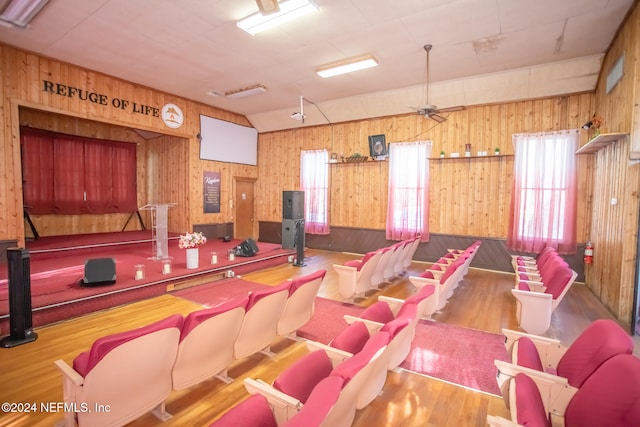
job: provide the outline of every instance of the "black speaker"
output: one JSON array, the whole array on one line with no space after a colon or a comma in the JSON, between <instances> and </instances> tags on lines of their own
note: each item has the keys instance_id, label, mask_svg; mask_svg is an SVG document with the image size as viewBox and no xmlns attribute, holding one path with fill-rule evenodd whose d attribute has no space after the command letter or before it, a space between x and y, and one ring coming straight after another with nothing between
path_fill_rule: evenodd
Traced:
<instances>
[{"instance_id":1,"label":"black speaker","mask_svg":"<svg viewBox=\"0 0 640 427\"><path fill-rule=\"evenodd\" d=\"M30 278L30 255L28 249L16 248L7 248L8 287L10 335L4 338L0 342L0 347L9 348L37 340L37 335L32 329L32 312Z\"/></svg>"},{"instance_id":2,"label":"black speaker","mask_svg":"<svg viewBox=\"0 0 640 427\"><path fill-rule=\"evenodd\" d=\"M85 265L84 276L82 280L82 286L98 286L115 284L116 280L116 267L114 258L98 258L94 259L85 260Z\"/></svg>"},{"instance_id":3,"label":"black speaker","mask_svg":"<svg viewBox=\"0 0 640 427\"><path fill-rule=\"evenodd\" d=\"M256 243L252 238L248 238L235 248L235 253L237 256L248 257L254 256L258 253L258 248Z\"/></svg>"},{"instance_id":4,"label":"black speaker","mask_svg":"<svg viewBox=\"0 0 640 427\"><path fill-rule=\"evenodd\" d=\"M283 219L304 219L304 191L283 191L283 206L282 211Z\"/></svg>"}]
</instances>

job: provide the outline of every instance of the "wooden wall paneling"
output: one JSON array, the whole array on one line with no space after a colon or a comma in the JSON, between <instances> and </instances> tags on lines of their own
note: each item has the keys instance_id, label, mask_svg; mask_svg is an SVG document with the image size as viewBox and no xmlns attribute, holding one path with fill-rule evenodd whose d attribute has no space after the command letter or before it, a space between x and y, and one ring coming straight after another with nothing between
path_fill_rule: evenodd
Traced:
<instances>
[{"instance_id":1,"label":"wooden wall paneling","mask_svg":"<svg viewBox=\"0 0 640 427\"><path fill-rule=\"evenodd\" d=\"M175 203L175 207L169 208L168 221L168 231L179 233L190 231L190 203L192 198L188 184L192 178L189 166L188 153L188 140L181 138L164 135L150 141L147 145L147 172L148 192L144 204L167 203ZM147 212L145 219L145 223L149 228L151 223Z\"/></svg>"},{"instance_id":2,"label":"wooden wall paneling","mask_svg":"<svg viewBox=\"0 0 640 427\"><path fill-rule=\"evenodd\" d=\"M637 259L636 247L637 243L638 201L638 163L628 160L630 156L629 141L618 141L594 154L593 183L593 201L590 209L592 217L589 233L595 246L594 263L586 271L586 283L610 310L622 321L629 322L633 304L632 291ZM630 139L638 138L632 124L634 107L638 102L636 67L640 54L640 40L637 33L640 23L640 9L636 6L620 29L604 59L594 98L593 110L604 118L603 131L612 132L631 133ZM606 76L623 52L625 56L624 75L610 93L606 93ZM610 198L615 193L619 204L611 207Z\"/></svg>"},{"instance_id":3,"label":"wooden wall paneling","mask_svg":"<svg viewBox=\"0 0 640 427\"><path fill-rule=\"evenodd\" d=\"M622 251L622 232L620 218L620 205L611 205L611 198L620 196L623 184L625 172L623 167L613 171L608 165L614 164L622 159L622 145L612 145L597 153L596 181L594 189L594 212L598 212L598 220L593 223L592 227L593 239L595 247L593 265L587 269L587 284L607 307L617 316L621 314L618 304L620 293L620 274Z\"/></svg>"},{"instance_id":4,"label":"wooden wall paneling","mask_svg":"<svg viewBox=\"0 0 640 427\"><path fill-rule=\"evenodd\" d=\"M526 127L569 128L570 116L575 123L580 112L571 117L568 110L584 102L590 102L591 97L580 94L546 100L535 100L499 105L472 107L460 112L452 113L444 124L437 125L432 121L413 114L394 118L371 119L334 125L333 134L333 146L335 151L346 156L358 151L362 154L367 135L385 132L389 143L410 139L406 135L415 134L413 139L431 139L433 143L433 157L437 157L443 147L448 155L453 151L464 152L464 145L471 139L483 139L483 142L471 142L474 154L485 146L487 151L492 151L494 145L500 146L504 154L512 154L511 134L524 131ZM434 159L431 168L432 192L431 210L432 218L430 222L432 230L440 232L468 232L473 235L505 236L511 187L502 180L512 178L513 158L506 157L496 164L477 163L488 161L475 159L442 160ZM354 175L357 166L333 165L332 170L332 225L347 226L357 220L362 221L357 212L348 205L354 197L344 193L349 188L367 188L367 181L358 181L358 177ZM498 197L483 201L483 209L490 213L485 226L478 218L478 209L474 201L475 193L496 191L491 185L494 173L498 173ZM371 224L384 224L385 218L381 209L378 214L373 201L362 201L356 196L356 204L369 203L366 210L371 213ZM287 150L285 132L280 132L278 137L282 143L275 148L282 154ZM361 170L373 182L383 182L375 178L376 169ZM436 220L433 216L438 205L446 210L442 220ZM435 201L433 191L440 191L439 196L446 195L446 199ZM465 168L460 167L465 162L471 163ZM437 174L446 174L442 179L438 179ZM439 229L446 223L449 229ZM432 166L441 161L439 168ZM476 185L483 185L483 190L478 189ZM589 119L587 114L580 119ZM285 154L281 158L290 158ZM484 202L490 205L484 208Z\"/></svg>"},{"instance_id":5,"label":"wooden wall paneling","mask_svg":"<svg viewBox=\"0 0 640 427\"><path fill-rule=\"evenodd\" d=\"M291 131L270 133L259 135L258 151L259 167L257 171L256 191L258 199L257 214L259 218L267 218L273 221L280 221L282 217L282 190L299 190L299 149L298 144L304 137L301 129L296 129Z\"/></svg>"},{"instance_id":6,"label":"wooden wall paneling","mask_svg":"<svg viewBox=\"0 0 640 427\"><path fill-rule=\"evenodd\" d=\"M0 181L0 216L4 217L9 212L10 208L8 205L8 197L10 178L10 174L15 174L12 165L11 146L8 142L11 137L11 125L10 121L7 117L6 108L11 108L11 104L7 106L0 102L0 140L6 141L0 145L0 165L5 174ZM0 44L0 99L9 99L8 95L5 90L5 86L4 82L8 80L6 73L7 68L6 53L5 49ZM15 221L0 221L0 236L10 236L8 228L15 224ZM17 236L14 233L13 237Z\"/></svg>"},{"instance_id":7,"label":"wooden wall paneling","mask_svg":"<svg viewBox=\"0 0 640 427\"><path fill-rule=\"evenodd\" d=\"M4 105L3 102L18 96L17 78L11 79L12 71L17 69L17 55L2 48L2 65L0 71L3 75L2 86L2 97L0 103L0 112L4 113L2 119L3 144L1 150L4 179L0 188L0 195L2 199L0 203L0 217L6 220L0 222L1 238L8 240L18 240L20 245L25 244L18 234L23 224L22 213L15 204L15 198L14 194L16 185L21 185L21 181L16 176L18 169L14 152L15 144L12 128L17 120L16 113L17 107L11 103Z\"/></svg>"},{"instance_id":8,"label":"wooden wall paneling","mask_svg":"<svg viewBox=\"0 0 640 427\"><path fill-rule=\"evenodd\" d=\"M640 161L634 161L629 163L627 170L626 182L622 183L622 188L626 193L621 199L622 204L621 209L623 218L622 247L622 252L621 257L622 267L620 283L620 295L618 306L619 318L632 320L636 274L638 267L637 239L640 232L638 228L638 215L640 215ZM629 152L631 148L629 142Z\"/></svg>"},{"instance_id":9,"label":"wooden wall paneling","mask_svg":"<svg viewBox=\"0 0 640 427\"><path fill-rule=\"evenodd\" d=\"M439 227L441 219L440 217L441 207L441 189L440 180L441 174L437 172L441 166L442 162L435 160L430 160L429 163L430 186L429 193L430 191L429 210L429 230L431 231Z\"/></svg>"}]
</instances>

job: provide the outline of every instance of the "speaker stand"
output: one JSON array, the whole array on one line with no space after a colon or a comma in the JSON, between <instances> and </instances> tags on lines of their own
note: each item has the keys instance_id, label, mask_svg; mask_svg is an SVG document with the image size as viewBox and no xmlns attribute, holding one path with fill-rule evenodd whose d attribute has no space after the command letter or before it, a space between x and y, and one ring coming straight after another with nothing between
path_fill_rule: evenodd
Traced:
<instances>
[{"instance_id":1,"label":"speaker stand","mask_svg":"<svg viewBox=\"0 0 640 427\"><path fill-rule=\"evenodd\" d=\"M295 246L296 246L296 259L292 266L301 267L306 265L304 262L304 249L305 241L304 220L297 220L296 223Z\"/></svg>"},{"instance_id":2,"label":"speaker stand","mask_svg":"<svg viewBox=\"0 0 640 427\"><path fill-rule=\"evenodd\" d=\"M33 332L32 325L31 288L30 277L30 254L28 250L23 248L8 248L6 252L7 256L8 278L9 316L9 335L0 340L0 347L9 348L35 341L38 335Z\"/></svg>"},{"instance_id":3,"label":"speaker stand","mask_svg":"<svg viewBox=\"0 0 640 427\"><path fill-rule=\"evenodd\" d=\"M12 348L20 345L29 343L37 340L37 334L32 330L28 330L24 332L25 338L14 338L10 335L3 338L0 342L0 347L5 348Z\"/></svg>"}]
</instances>

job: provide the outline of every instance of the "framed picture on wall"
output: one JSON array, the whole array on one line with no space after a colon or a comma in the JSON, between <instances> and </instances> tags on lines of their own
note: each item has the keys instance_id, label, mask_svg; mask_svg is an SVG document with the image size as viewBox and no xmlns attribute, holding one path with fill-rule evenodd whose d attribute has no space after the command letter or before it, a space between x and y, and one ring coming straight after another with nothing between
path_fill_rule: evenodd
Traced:
<instances>
[{"instance_id":1,"label":"framed picture on wall","mask_svg":"<svg viewBox=\"0 0 640 427\"><path fill-rule=\"evenodd\" d=\"M374 158L386 157L387 153L387 149L386 142L384 133L379 135L372 135L368 137L369 142L370 156Z\"/></svg>"}]
</instances>

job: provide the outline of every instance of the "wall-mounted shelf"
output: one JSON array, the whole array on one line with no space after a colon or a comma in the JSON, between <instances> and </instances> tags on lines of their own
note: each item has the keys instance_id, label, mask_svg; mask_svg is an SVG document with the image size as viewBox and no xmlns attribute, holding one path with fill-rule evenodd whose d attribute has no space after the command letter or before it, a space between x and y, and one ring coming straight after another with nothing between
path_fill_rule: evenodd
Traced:
<instances>
[{"instance_id":1,"label":"wall-mounted shelf","mask_svg":"<svg viewBox=\"0 0 640 427\"><path fill-rule=\"evenodd\" d=\"M590 140L576 151L576 154L584 154L593 153L624 137L629 135L626 133L603 133L596 136Z\"/></svg>"},{"instance_id":2,"label":"wall-mounted shelf","mask_svg":"<svg viewBox=\"0 0 640 427\"><path fill-rule=\"evenodd\" d=\"M480 156L468 156L452 157L448 156L442 157L433 157L429 159L431 160L457 160L480 159L487 159L506 158L515 156L511 154L505 155L498 155L490 154L492 155Z\"/></svg>"},{"instance_id":3,"label":"wall-mounted shelf","mask_svg":"<svg viewBox=\"0 0 640 427\"><path fill-rule=\"evenodd\" d=\"M327 163L330 165L358 165L367 164L384 163L388 161L385 159L383 160L376 160L358 161L354 161L350 162L346 161L330 162Z\"/></svg>"}]
</instances>

